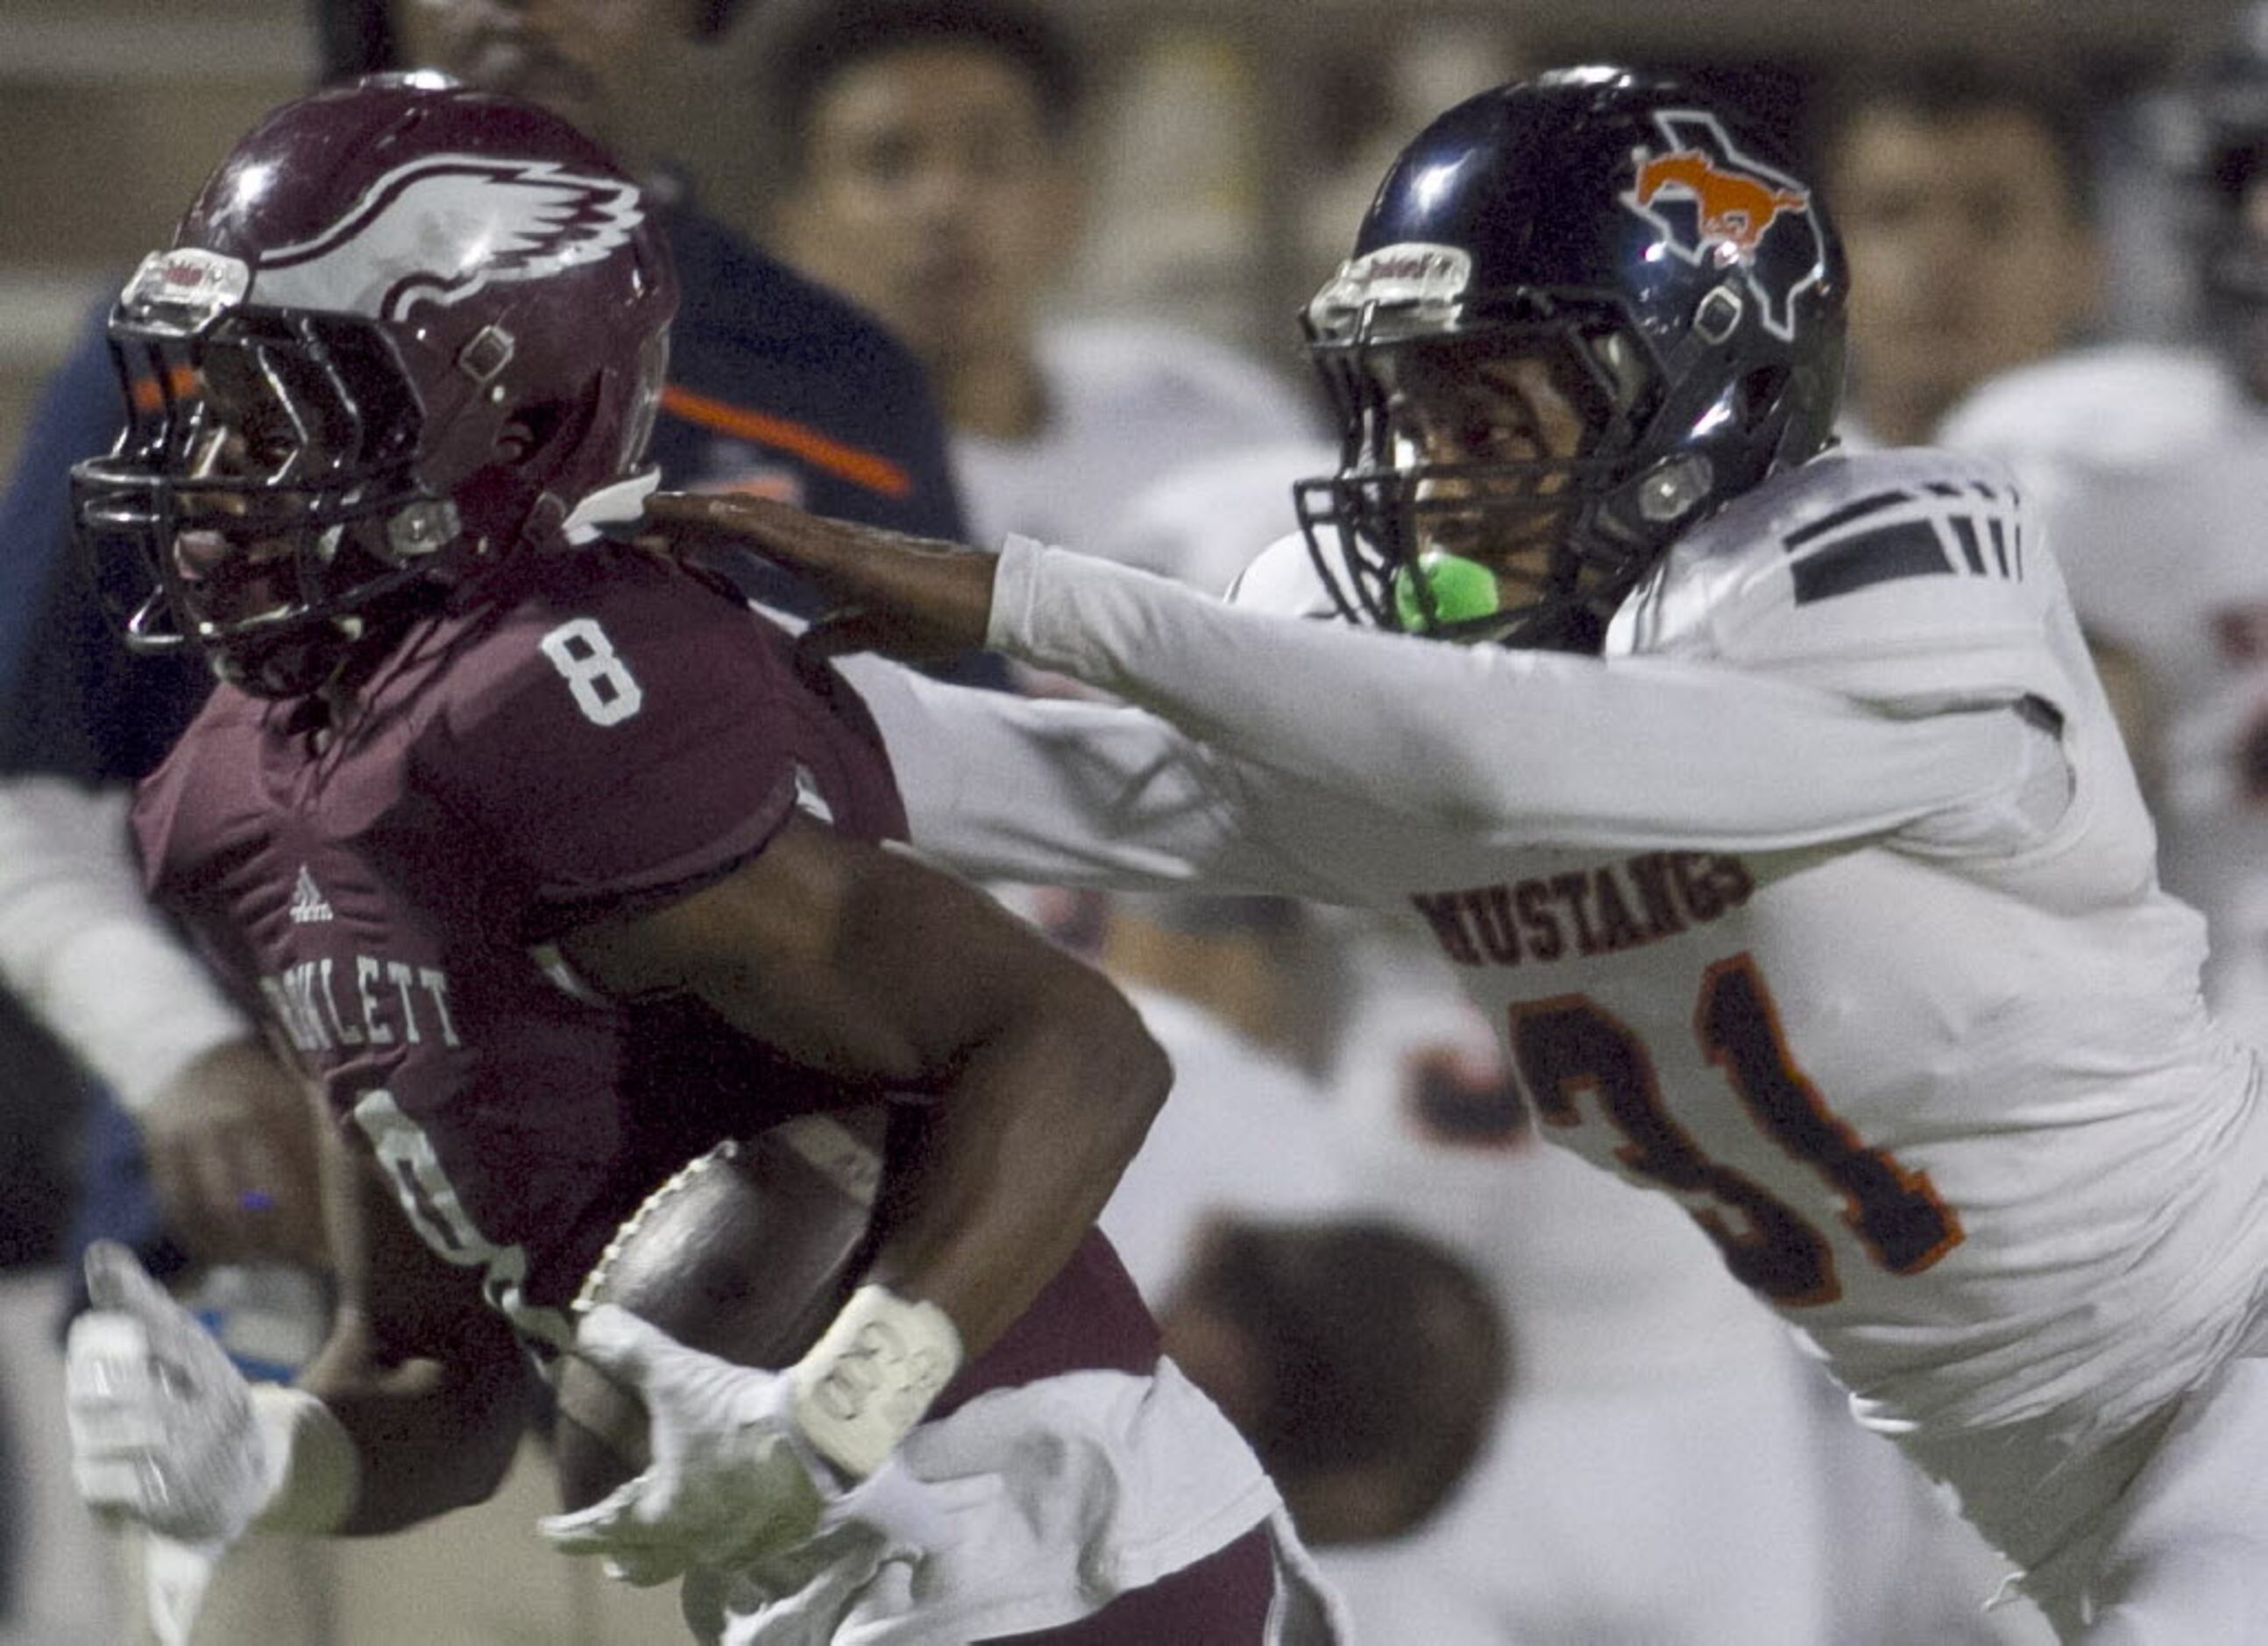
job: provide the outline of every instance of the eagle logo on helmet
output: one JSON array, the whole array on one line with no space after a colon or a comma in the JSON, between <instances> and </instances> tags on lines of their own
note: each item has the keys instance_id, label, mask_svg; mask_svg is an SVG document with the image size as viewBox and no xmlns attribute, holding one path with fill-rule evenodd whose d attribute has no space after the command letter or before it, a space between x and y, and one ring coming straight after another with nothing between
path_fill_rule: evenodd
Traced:
<instances>
[{"instance_id":1,"label":"eagle logo on helmet","mask_svg":"<svg viewBox=\"0 0 2268 1646\"><path fill-rule=\"evenodd\" d=\"M1635 150L1632 184L1619 198L1623 205L1653 226L1668 251L1689 263L1718 265L1742 284L1756 300L1763 325L1779 338L1793 337L1794 299L1825 277L1828 259L1808 187L1742 151L1714 115L1699 110L1662 111L1654 117L1664 143L1660 151Z\"/></svg>"},{"instance_id":2,"label":"eagle logo on helmet","mask_svg":"<svg viewBox=\"0 0 2268 1646\"><path fill-rule=\"evenodd\" d=\"M500 160L460 154L425 157L378 178L339 220L313 238L262 255L254 273L252 300L259 304L359 314L387 321L400 321L421 303L453 306L493 284L541 279L604 258L629 244L646 213L638 188L623 180L571 172L551 162Z\"/></svg>"}]
</instances>

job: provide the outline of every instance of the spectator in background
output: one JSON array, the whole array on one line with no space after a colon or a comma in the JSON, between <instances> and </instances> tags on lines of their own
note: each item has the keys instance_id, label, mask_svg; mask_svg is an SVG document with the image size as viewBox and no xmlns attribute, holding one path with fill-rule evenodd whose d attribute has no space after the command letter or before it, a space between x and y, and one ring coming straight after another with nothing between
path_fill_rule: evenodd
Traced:
<instances>
[{"instance_id":1,"label":"spectator in background","mask_svg":"<svg viewBox=\"0 0 2268 1646\"><path fill-rule=\"evenodd\" d=\"M122 828L124 786L156 764L210 686L201 663L129 659L70 550L65 472L114 438L120 410L103 328L107 295L77 349L50 385L0 511L0 1009L39 1022L132 1112L131 1127L99 1111L96 1133L122 1145L99 1153L79 1232L125 1239L158 1273L194 1285L199 1265L278 1259L279 1315L300 1318L322 1306L299 1278L321 1265L303 1093L162 922L146 910ZM667 224L685 299L672 340L671 380L651 450L671 486L755 490L902 530L945 531L960 522L942 433L917 362L865 314L780 264L678 190ZM663 48L719 36L741 0L630 0L599 8L566 0L314 0L312 11L327 79L416 65L549 103L605 141L623 143L629 98L650 95ZM290 1612L272 1583L245 1593L247 1622L233 1622L226 1582L210 1597L205 1637L284 1642L355 1610L351 1562L320 1570L303 1559L294 1569L326 1597ZM55 1108L77 1099L68 1083L0 1092L7 1104ZM546 1567L551 1606L587 1620L593 1608ZM320 1322L288 1318L237 1323L315 1341ZM54 1273L31 1291L38 1316L52 1317ZM963 675L997 683L1004 675L989 661ZM387 1583L359 1591L383 1606ZM518 1627L535 1613L517 1595Z\"/></svg>"},{"instance_id":2,"label":"spectator in background","mask_svg":"<svg viewBox=\"0 0 2268 1646\"><path fill-rule=\"evenodd\" d=\"M2260 550L2260 521L2268 512L2268 5L2237 7L2181 69L2161 98L2162 147L2150 158L2166 190L2181 201L2204 330L2194 344L2113 343L2014 373L1983 388L1945 424L1944 439L2007 459L2044 511L2050 536L2082 624L2135 660L2151 710L2136 754L2151 786L2165 885L2205 912L2213 935L2205 986L2226 1021L2256 1044L2268 1044L2268 570Z\"/></svg>"},{"instance_id":3,"label":"spectator in background","mask_svg":"<svg viewBox=\"0 0 2268 1646\"><path fill-rule=\"evenodd\" d=\"M1327 1575L1335 1568L1331 1552L1394 1540L1425 1524L1454 1494L1487 1444L1512 1378L1513 1355L1506 1325L1482 1279L1447 1250L1389 1221L1346 1217L1306 1222L1219 1217L1203 1224L1188 1266L1160 1314L1169 1353L1249 1438ZM1441 1640L1407 1613L1377 1619L1376 1640Z\"/></svg>"},{"instance_id":4,"label":"spectator in background","mask_svg":"<svg viewBox=\"0 0 2268 1646\"><path fill-rule=\"evenodd\" d=\"M2100 315L2104 277L2087 110L2079 85L2051 70L1962 59L1914 62L1855 70L1831 93L1822 156L1829 196L1840 213L1850 269L1848 392L1838 430L1847 445L1948 445L1947 420L1968 395L2001 373L2054 358L2082 342ZM2123 732L2146 767L2154 710L2146 674L2130 645L2090 624L2089 643Z\"/></svg>"},{"instance_id":5,"label":"spectator in background","mask_svg":"<svg viewBox=\"0 0 2268 1646\"><path fill-rule=\"evenodd\" d=\"M1182 462L1226 449L1315 433L1320 427L1304 395L1262 366L1189 331L1152 322L1050 321L1045 316L1079 235L1083 187L1079 142L1086 66L1056 14L1012 0L825 0L794 12L769 48L769 101L784 144L784 179L772 218L779 249L809 273L859 299L909 343L926 366L953 435L953 459L976 541L996 543L1006 533L1090 538L1145 483Z\"/></svg>"},{"instance_id":6,"label":"spectator in background","mask_svg":"<svg viewBox=\"0 0 2268 1646\"><path fill-rule=\"evenodd\" d=\"M1930 444L1944 415L1979 380L2071 346L2095 314L2102 262L2095 234L2084 113L2077 89L2050 75L1963 61L1905 63L1857 70L1831 91L1822 177L1842 225L1851 275L1849 393L1842 427L1845 439L1890 446Z\"/></svg>"}]
</instances>

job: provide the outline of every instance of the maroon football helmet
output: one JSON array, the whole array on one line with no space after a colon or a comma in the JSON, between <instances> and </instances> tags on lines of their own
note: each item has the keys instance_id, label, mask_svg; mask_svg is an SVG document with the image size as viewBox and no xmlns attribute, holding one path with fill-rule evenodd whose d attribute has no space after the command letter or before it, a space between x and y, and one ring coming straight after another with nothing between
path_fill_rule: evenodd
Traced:
<instances>
[{"instance_id":1,"label":"maroon football helmet","mask_svg":"<svg viewBox=\"0 0 2268 1646\"><path fill-rule=\"evenodd\" d=\"M419 584L457 584L519 549L585 540L605 523L636 519L657 476L642 463L660 395L677 285L654 206L594 143L541 108L427 76L383 76L292 102L269 116L224 160L181 222L173 249L146 258L114 308L108 330L128 399L129 424L114 452L74 471L78 530L107 589L117 590L122 557L139 569L123 614L129 644L141 650L199 646L221 676L265 696L294 696L320 685L379 614Z\"/></svg>"}]
</instances>

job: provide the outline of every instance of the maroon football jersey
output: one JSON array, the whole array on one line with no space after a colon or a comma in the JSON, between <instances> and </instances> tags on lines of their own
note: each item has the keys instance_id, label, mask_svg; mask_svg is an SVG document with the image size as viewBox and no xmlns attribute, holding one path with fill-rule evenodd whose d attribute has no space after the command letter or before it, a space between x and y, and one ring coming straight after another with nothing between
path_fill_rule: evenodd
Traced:
<instances>
[{"instance_id":1,"label":"maroon football jersey","mask_svg":"<svg viewBox=\"0 0 2268 1646\"><path fill-rule=\"evenodd\" d=\"M529 557L489 581L477 602L422 621L378 669L343 723L325 733L308 705L265 701L223 686L138 795L133 819L150 889L322 1082L334 1119L374 1150L426 1242L455 1262L484 1269L490 1298L534 1341L561 1342L564 1310L614 1230L660 1180L714 1142L844 1098L839 1088L782 1062L691 1000L618 1004L593 998L547 968L549 941L589 919L682 897L759 853L799 804L859 839L902 837L905 821L879 739L856 696L836 678L799 675L784 633L701 575L622 545L602 544L573 553ZM1098 1363L1145 1365L1155 1347L1113 1258L1090 1245L1005 1346L1027 1372Z\"/></svg>"}]
</instances>

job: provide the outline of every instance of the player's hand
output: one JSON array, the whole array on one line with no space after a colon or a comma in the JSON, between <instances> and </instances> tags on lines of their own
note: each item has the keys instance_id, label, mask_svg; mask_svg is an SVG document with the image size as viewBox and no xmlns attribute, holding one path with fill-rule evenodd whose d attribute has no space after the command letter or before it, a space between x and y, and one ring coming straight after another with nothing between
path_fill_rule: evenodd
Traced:
<instances>
[{"instance_id":1,"label":"player's hand","mask_svg":"<svg viewBox=\"0 0 2268 1646\"><path fill-rule=\"evenodd\" d=\"M694 1568L728 1568L791 1550L850 1520L878 1528L888 1540L918 1546L935 1541L921 1483L891 1462L865 1481L849 1482L814 1451L792 1418L791 1381L784 1374L743 1367L691 1348L617 1305L592 1308L578 1330L575 1353L639 1396L646 1407L651 1463L645 1471L585 1509L544 1518L541 1533L561 1553L603 1555L614 1574L640 1586L671 1581Z\"/></svg>"},{"instance_id":2,"label":"player's hand","mask_svg":"<svg viewBox=\"0 0 2268 1646\"><path fill-rule=\"evenodd\" d=\"M961 545L811 514L784 503L755 496L662 493L648 499L646 519L666 538L750 550L808 579L841 608L811 625L799 644L805 653L825 656L870 649L913 661L943 659L983 646L990 612L995 557Z\"/></svg>"},{"instance_id":3,"label":"player's hand","mask_svg":"<svg viewBox=\"0 0 2268 1646\"><path fill-rule=\"evenodd\" d=\"M71 1324L66 1357L67 1412L76 1484L83 1501L105 1518L137 1522L166 1537L188 1544L226 1544L237 1539L274 1495L280 1465L255 1420L249 1385L210 1334L116 1243L98 1242L85 1254L86 1274L92 1307Z\"/></svg>"},{"instance_id":4,"label":"player's hand","mask_svg":"<svg viewBox=\"0 0 2268 1646\"><path fill-rule=\"evenodd\" d=\"M195 1059L136 1117L154 1188L168 1229L200 1260L210 1263L272 1260L319 1268L325 1263L313 1118L304 1082L257 1040L249 1037L217 1047Z\"/></svg>"}]
</instances>

